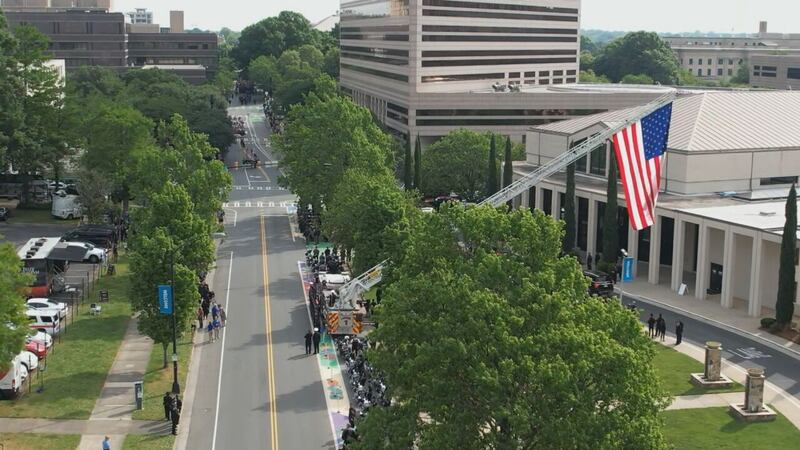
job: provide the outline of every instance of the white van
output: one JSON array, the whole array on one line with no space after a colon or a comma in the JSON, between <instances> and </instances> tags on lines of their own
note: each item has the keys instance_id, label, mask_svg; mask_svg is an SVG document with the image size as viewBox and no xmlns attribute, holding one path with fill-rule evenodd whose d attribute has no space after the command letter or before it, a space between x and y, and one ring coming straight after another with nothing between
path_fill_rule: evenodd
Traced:
<instances>
[{"instance_id":1,"label":"white van","mask_svg":"<svg viewBox=\"0 0 800 450\"><path fill-rule=\"evenodd\" d=\"M54 336L60 332L60 311L49 309L30 309L26 311L29 321L29 327L32 329L43 332L49 335Z\"/></svg>"},{"instance_id":2,"label":"white van","mask_svg":"<svg viewBox=\"0 0 800 450\"><path fill-rule=\"evenodd\" d=\"M7 371L4 372L0 371L0 397L7 399L15 399L19 394L20 390L27 375L27 371L17 358L14 358L11 363Z\"/></svg>"},{"instance_id":3,"label":"white van","mask_svg":"<svg viewBox=\"0 0 800 450\"><path fill-rule=\"evenodd\" d=\"M52 202L51 215L57 218L70 220L74 219L81 218L83 214L83 208L80 202L80 196L68 194L63 190L58 190L52 197Z\"/></svg>"}]
</instances>

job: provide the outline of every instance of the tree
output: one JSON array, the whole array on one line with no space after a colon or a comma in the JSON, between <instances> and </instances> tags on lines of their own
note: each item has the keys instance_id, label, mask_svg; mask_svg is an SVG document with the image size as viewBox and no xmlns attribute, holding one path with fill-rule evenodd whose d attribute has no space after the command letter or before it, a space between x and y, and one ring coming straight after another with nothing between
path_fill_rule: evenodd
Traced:
<instances>
[{"instance_id":1,"label":"tree","mask_svg":"<svg viewBox=\"0 0 800 450\"><path fill-rule=\"evenodd\" d=\"M739 65L735 76L731 80L732 83L745 85L749 84L750 80L750 74L749 67L745 61L742 61Z\"/></svg>"},{"instance_id":2,"label":"tree","mask_svg":"<svg viewBox=\"0 0 800 450\"><path fill-rule=\"evenodd\" d=\"M0 9L0 162L4 168L8 166L8 146L21 139L20 130L24 121L24 114L22 102L22 97L18 94L24 91L24 84L18 74L19 65L15 55L19 44L17 40L9 31L4 13Z\"/></svg>"},{"instance_id":3,"label":"tree","mask_svg":"<svg viewBox=\"0 0 800 450\"><path fill-rule=\"evenodd\" d=\"M642 74L635 75L631 74L626 74L620 81L621 84L631 84L646 85L650 85L654 84L654 80L650 76Z\"/></svg>"},{"instance_id":4,"label":"tree","mask_svg":"<svg viewBox=\"0 0 800 450\"><path fill-rule=\"evenodd\" d=\"M406 136L404 158L404 168L403 172L404 182L404 186L406 190L412 190L414 177L412 166L413 162L411 146L411 139L410 134Z\"/></svg>"},{"instance_id":5,"label":"tree","mask_svg":"<svg viewBox=\"0 0 800 450\"><path fill-rule=\"evenodd\" d=\"M575 163L567 165L566 178L566 189L564 209L565 234L563 242L562 251L567 254L575 250L576 246L577 227L575 193Z\"/></svg>"},{"instance_id":6,"label":"tree","mask_svg":"<svg viewBox=\"0 0 800 450\"><path fill-rule=\"evenodd\" d=\"M13 244L7 242L0 244L0 324L0 374L8 369L8 365L11 361L23 348L28 331L28 319L25 313L25 289L32 280L32 276L22 271L23 266L17 254ZM0 31L0 44L3 37ZM0 21L3 16L0 12Z\"/></svg>"},{"instance_id":7,"label":"tree","mask_svg":"<svg viewBox=\"0 0 800 450\"><path fill-rule=\"evenodd\" d=\"M611 83L611 81L606 77L602 75L597 75L594 71L590 70L583 71L583 69L580 73L579 80L582 83Z\"/></svg>"},{"instance_id":8,"label":"tree","mask_svg":"<svg viewBox=\"0 0 800 450\"><path fill-rule=\"evenodd\" d=\"M247 72L249 79L253 81L257 86L272 94L277 78L279 77L279 73L277 69L277 61L275 57L262 55L250 62Z\"/></svg>"},{"instance_id":9,"label":"tree","mask_svg":"<svg viewBox=\"0 0 800 450\"><path fill-rule=\"evenodd\" d=\"M421 189L422 165L422 154L421 147L420 136L418 135L415 142L414 161L414 181L413 185L415 189L419 190Z\"/></svg>"},{"instance_id":10,"label":"tree","mask_svg":"<svg viewBox=\"0 0 800 450\"><path fill-rule=\"evenodd\" d=\"M399 256L409 227L411 215L416 213L411 198L398 187L393 175L387 172L376 175L355 169L346 171L341 180L336 186L330 201L324 212L322 221L325 233L337 244L354 251L352 266L353 272L361 273L383 260L392 259Z\"/></svg>"},{"instance_id":11,"label":"tree","mask_svg":"<svg viewBox=\"0 0 800 450\"><path fill-rule=\"evenodd\" d=\"M337 47L333 47L325 53L323 68L324 72L330 76L335 79L339 79L340 69L340 49Z\"/></svg>"},{"instance_id":12,"label":"tree","mask_svg":"<svg viewBox=\"0 0 800 450\"><path fill-rule=\"evenodd\" d=\"M785 223L782 235L777 300L775 306L777 325L783 329L788 328L791 324L794 312L794 303L796 296L796 284L795 280L796 270L796 256L797 240L796 236L797 224L797 201L794 183L789 192L785 208Z\"/></svg>"},{"instance_id":13,"label":"tree","mask_svg":"<svg viewBox=\"0 0 800 450\"><path fill-rule=\"evenodd\" d=\"M451 132L427 148L426 153L421 165L422 177L420 191L428 195L447 195L451 193L455 193L469 200L476 200L483 196L483 187L487 177L486 170L487 151L489 142L489 135L465 129L459 129Z\"/></svg>"},{"instance_id":14,"label":"tree","mask_svg":"<svg viewBox=\"0 0 800 450\"><path fill-rule=\"evenodd\" d=\"M308 95L304 104L298 105L290 110L286 127L282 134L273 136L274 148L281 158L279 166L285 174L280 182L297 194L302 205L311 204L317 211L328 199L347 169L358 168L375 173L390 171L393 166L391 138L374 123L371 113L365 108L355 105L350 99L339 96L320 96L313 92Z\"/></svg>"},{"instance_id":15,"label":"tree","mask_svg":"<svg viewBox=\"0 0 800 450\"><path fill-rule=\"evenodd\" d=\"M504 158L503 175L503 187L505 188L513 183L513 169L512 148L512 144L510 138L511 137L507 137L506 142Z\"/></svg>"},{"instance_id":16,"label":"tree","mask_svg":"<svg viewBox=\"0 0 800 450\"><path fill-rule=\"evenodd\" d=\"M618 214L617 181L617 162L612 150L612 156L609 160L609 171L607 183L607 200L604 212L602 256L604 262L611 264L615 264L620 248L619 249L618 226L617 222Z\"/></svg>"},{"instance_id":17,"label":"tree","mask_svg":"<svg viewBox=\"0 0 800 450\"><path fill-rule=\"evenodd\" d=\"M370 334L369 359L384 376L394 405L386 408L374 407L358 426L360 438L355 449L609 448L665 449L667 445L661 431L659 413L668 403L652 366L654 347L642 332L637 317L615 303L587 297L587 282L575 258L559 258L562 231L557 223L540 212L521 209L507 214L490 207L460 208L445 206L438 214L422 215L411 229L403 256L394 263L391 282L374 314L381 325Z\"/></svg>"},{"instance_id":18,"label":"tree","mask_svg":"<svg viewBox=\"0 0 800 450\"><path fill-rule=\"evenodd\" d=\"M594 69L596 73L606 76L614 82L620 82L626 74L643 74L662 84L675 84L678 78L679 67L677 59L669 45L653 32L640 32L628 33L628 34L609 43L594 62Z\"/></svg>"},{"instance_id":19,"label":"tree","mask_svg":"<svg viewBox=\"0 0 800 450\"><path fill-rule=\"evenodd\" d=\"M67 79L67 92L70 97L75 96L84 98L94 96L100 96L110 98L114 98L121 94L125 87L125 85L117 74L108 68L99 66L81 66L68 74Z\"/></svg>"},{"instance_id":20,"label":"tree","mask_svg":"<svg viewBox=\"0 0 800 450\"><path fill-rule=\"evenodd\" d=\"M490 196L498 191L498 186L496 164L497 166L496 147L496 139L495 135L492 135L490 141L490 147L488 157L488 162L486 172L486 182L485 195Z\"/></svg>"},{"instance_id":21,"label":"tree","mask_svg":"<svg viewBox=\"0 0 800 450\"><path fill-rule=\"evenodd\" d=\"M80 203L87 218L90 223L101 223L103 216L108 210L110 205L108 199L112 192L113 186L108 176L104 173L98 170L94 170L81 167L77 174L78 178L77 188L80 195Z\"/></svg>"},{"instance_id":22,"label":"tree","mask_svg":"<svg viewBox=\"0 0 800 450\"><path fill-rule=\"evenodd\" d=\"M323 52L336 45L332 35L314 29L309 21L299 13L288 11L284 11L275 17L270 17L247 27L242 31L237 44L231 51L231 56L236 60L240 67L248 67L251 61L262 55L278 58L287 50L294 49L306 44L313 45Z\"/></svg>"},{"instance_id":23,"label":"tree","mask_svg":"<svg viewBox=\"0 0 800 450\"><path fill-rule=\"evenodd\" d=\"M580 48L581 52L587 52L591 54L597 54L601 49L601 47L593 41L590 37L585 35L581 35L580 44Z\"/></svg>"}]
</instances>

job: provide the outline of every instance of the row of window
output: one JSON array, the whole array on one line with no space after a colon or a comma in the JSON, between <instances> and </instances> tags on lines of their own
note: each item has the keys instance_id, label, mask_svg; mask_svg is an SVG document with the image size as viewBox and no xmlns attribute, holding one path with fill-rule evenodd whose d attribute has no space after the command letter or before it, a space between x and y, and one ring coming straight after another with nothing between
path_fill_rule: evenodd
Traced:
<instances>
[{"instance_id":1,"label":"row of window","mask_svg":"<svg viewBox=\"0 0 800 450\"><path fill-rule=\"evenodd\" d=\"M347 52L341 52L341 57L344 58L356 59L373 62L392 65L403 66L408 66L408 59L401 59L389 57L377 56L370 55L366 54Z\"/></svg>"},{"instance_id":2,"label":"row of window","mask_svg":"<svg viewBox=\"0 0 800 450\"><path fill-rule=\"evenodd\" d=\"M215 48L207 43L197 43L175 42L160 42L150 41L146 42L142 41L128 41L128 49L175 49L198 50L206 50Z\"/></svg>"},{"instance_id":3,"label":"row of window","mask_svg":"<svg viewBox=\"0 0 800 450\"><path fill-rule=\"evenodd\" d=\"M725 65L726 59L722 58L718 58L717 63L719 65ZM727 58L727 64L730 65L734 65L735 59ZM703 65L703 59L698 57L697 62L698 65ZM689 65L694 65L694 58L688 58ZM712 58L707 58L707 64L712 66ZM738 58L738 64L742 64L743 60ZM683 59L681 59L681 65L683 65Z\"/></svg>"},{"instance_id":4,"label":"row of window","mask_svg":"<svg viewBox=\"0 0 800 450\"><path fill-rule=\"evenodd\" d=\"M344 34L340 35L342 40L371 40L392 41L407 42L409 38L408 34L396 34L374 33L350 34Z\"/></svg>"},{"instance_id":5,"label":"row of window","mask_svg":"<svg viewBox=\"0 0 800 450\"><path fill-rule=\"evenodd\" d=\"M467 66L502 65L519 65L569 63L577 63L575 57L567 58L535 58L513 59L478 59L456 60L423 60L421 64L424 67L444 67Z\"/></svg>"},{"instance_id":6,"label":"row of window","mask_svg":"<svg viewBox=\"0 0 800 450\"><path fill-rule=\"evenodd\" d=\"M121 42L50 42L50 50L58 51L82 50L87 51L91 50L100 51L104 50L107 51L119 50L120 51L124 49L124 44Z\"/></svg>"},{"instance_id":7,"label":"row of window","mask_svg":"<svg viewBox=\"0 0 800 450\"><path fill-rule=\"evenodd\" d=\"M20 21L19 25L29 25L35 28L44 34L49 36L58 35L80 34L109 35L124 35L124 22L93 22L71 21L63 21L59 22L45 21L34 22Z\"/></svg>"},{"instance_id":8,"label":"row of window","mask_svg":"<svg viewBox=\"0 0 800 450\"><path fill-rule=\"evenodd\" d=\"M706 71L705 75L703 73L703 69L699 68L697 70L697 76L707 76L712 76L712 69L710 68L706 69ZM725 70L721 68L718 68L716 72L717 76L724 76L725 74ZM727 76L733 76L733 69L729 68L727 70Z\"/></svg>"},{"instance_id":9,"label":"row of window","mask_svg":"<svg viewBox=\"0 0 800 450\"><path fill-rule=\"evenodd\" d=\"M423 25L422 32L444 32L467 33L494 33L517 34L558 34L577 35L577 28L566 29L564 28L533 28L511 27L493 27L450 25Z\"/></svg>"},{"instance_id":10,"label":"row of window","mask_svg":"<svg viewBox=\"0 0 800 450\"><path fill-rule=\"evenodd\" d=\"M352 70L358 72L366 73L367 74L390 79L407 83L408 81L408 76L400 74L387 72L369 68L342 63L340 66L343 69Z\"/></svg>"},{"instance_id":11,"label":"row of window","mask_svg":"<svg viewBox=\"0 0 800 450\"><path fill-rule=\"evenodd\" d=\"M360 1L352 2L342 2L340 15L343 20L353 19L398 16L408 16L409 0L377 0L379 1L365 2Z\"/></svg>"},{"instance_id":12,"label":"row of window","mask_svg":"<svg viewBox=\"0 0 800 450\"><path fill-rule=\"evenodd\" d=\"M552 50L548 49L544 50L501 50L442 50L422 51L422 58L428 58L451 57L468 57L491 56L563 56L568 55L577 57L577 50Z\"/></svg>"},{"instance_id":13,"label":"row of window","mask_svg":"<svg viewBox=\"0 0 800 450\"><path fill-rule=\"evenodd\" d=\"M454 10L423 9L423 16L436 17L454 17L473 18L496 19L526 20L547 21L570 22L578 23L578 16L565 16L537 14L504 13L488 12L480 11Z\"/></svg>"},{"instance_id":14,"label":"row of window","mask_svg":"<svg viewBox=\"0 0 800 450\"><path fill-rule=\"evenodd\" d=\"M428 42L550 42L567 43L578 42L577 37L543 36L514 36L492 35L434 35L424 34L421 41ZM408 40L407 35L405 40Z\"/></svg>"},{"instance_id":15,"label":"row of window","mask_svg":"<svg viewBox=\"0 0 800 450\"><path fill-rule=\"evenodd\" d=\"M423 0L423 6L430 6L456 8L483 9L488 10L524 11L535 12L577 14L579 9L569 8L561 8L545 6L539 6L512 4L492 3L485 3L450 0Z\"/></svg>"},{"instance_id":16,"label":"row of window","mask_svg":"<svg viewBox=\"0 0 800 450\"><path fill-rule=\"evenodd\" d=\"M603 109L506 109L430 109L428 110L422 109L416 111L417 117L436 117L459 116L510 116L514 117L523 116L582 116L600 113L607 111Z\"/></svg>"}]
</instances>

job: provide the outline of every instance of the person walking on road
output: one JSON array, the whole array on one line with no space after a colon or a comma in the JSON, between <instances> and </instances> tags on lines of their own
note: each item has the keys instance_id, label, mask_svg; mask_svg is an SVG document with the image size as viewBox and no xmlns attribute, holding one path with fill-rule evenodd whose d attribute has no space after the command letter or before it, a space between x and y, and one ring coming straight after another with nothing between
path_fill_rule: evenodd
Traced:
<instances>
[{"instance_id":1,"label":"person walking on road","mask_svg":"<svg viewBox=\"0 0 800 450\"><path fill-rule=\"evenodd\" d=\"M111 450L110 438L107 436L106 435L102 443L102 450Z\"/></svg>"},{"instance_id":2,"label":"person walking on road","mask_svg":"<svg viewBox=\"0 0 800 450\"><path fill-rule=\"evenodd\" d=\"M681 344L682 340L684 325L682 321L678 321L676 325L676 331L675 329L676 335L676 342L675 346Z\"/></svg>"},{"instance_id":3,"label":"person walking on road","mask_svg":"<svg viewBox=\"0 0 800 450\"><path fill-rule=\"evenodd\" d=\"M321 335L318 328L314 328L313 338L314 354L318 354L319 352L319 346L321 339Z\"/></svg>"},{"instance_id":4,"label":"person walking on road","mask_svg":"<svg viewBox=\"0 0 800 450\"><path fill-rule=\"evenodd\" d=\"M202 307L198 307L197 314L197 319L199 323L199 329L201 333L204 328L204 322L203 324L204 315Z\"/></svg>"},{"instance_id":5,"label":"person walking on road","mask_svg":"<svg viewBox=\"0 0 800 450\"><path fill-rule=\"evenodd\" d=\"M221 304L220 306L219 304L219 313L221 325L224 328L226 324L227 316L226 312Z\"/></svg>"},{"instance_id":6,"label":"person walking on road","mask_svg":"<svg viewBox=\"0 0 800 450\"><path fill-rule=\"evenodd\" d=\"M206 342L213 343L214 341L214 331L213 322L209 321L206 328L208 335L208 341Z\"/></svg>"},{"instance_id":7,"label":"person walking on road","mask_svg":"<svg viewBox=\"0 0 800 450\"><path fill-rule=\"evenodd\" d=\"M660 313L656 322L656 336L662 341L664 341L665 337L666 327L666 323L661 314Z\"/></svg>"},{"instance_id":8,"label":"person walking on road","mask_svg":"<svg viewBox=\"0 0 800 450\"><path fill-rule=\"evenodd\" d=\"M655 330L656 320L653 315L652 312L649 317L647 322L648 326L648 335L651 339L655 337Z\"/></svg>"},{"instance_id":9,"label":"person walking on road","mask_svg":"<svg viewBox=\"0 0 800 450\"><path fill-rule=\"evenodd\" d=\"M312 348L312 343L313 335L311 330L309 329L307 333L306 333L304 337L305 341L305 354L307 355L311 354Z\"/></svg>"},{"instance_id":10,"label":"person walking on road","mask_svg":"<svg viewBox=\"0 0 800 450\"><path fill-rule=\"evenodd\" d=\"M164 395L163 400L163 404L165 416L165 420L170 420L171 415L170 417L173 401L173 399L170 392L166 392Z\"/></svg>"},{"instance_id":11,"label":"person walking on road","mask_svg":"<svg viewBox=\"0 0 800 450\"><path fill-rule=\"evenodd\" d=\"M177 401L173 406L171 413L172 433L173 435L177 435L177 431L180 419L180 412L177 405Z\"/></svg>"},{"instance_id":12,"label":"person walking on road","mask_svg":"<svg viewBox=\"0 0 800 450\"><path fill-rule=\"evenodd\" d=\"M221 326L220 323L219 319L214 319L213 321L214 337L214 341L219 340L219 335Z\"/></svg>"},{"instance_id":13,"label":"person walking on road","mask_svg":"<svg viewBox=\"0 0 800 450\"><path fill-rule=\"evenodd\" d=\"M216 302L214 302L213 301L211 310L212 318L215 320L217 320L219 316L219 308Z\"/></svg>"}]
</instances>

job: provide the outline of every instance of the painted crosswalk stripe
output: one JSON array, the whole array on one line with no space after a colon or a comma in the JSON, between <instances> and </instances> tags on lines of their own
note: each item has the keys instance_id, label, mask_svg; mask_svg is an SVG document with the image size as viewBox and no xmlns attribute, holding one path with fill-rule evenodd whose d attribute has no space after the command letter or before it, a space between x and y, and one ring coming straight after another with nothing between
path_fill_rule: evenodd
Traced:
<instances>
[{"instance_id":1,"label":"painted crosswalk stripe","mask_svg":"<svg viewBox=\"0 0 800 450\"><path fill-rule=\"evenodd\" d=\"M247 201L246 203L245 201L245 207L251 207L251 202Z\"/></svg>"},{"instance_id":2,"label":"painted crosswalk stripe","mask_svg":"<svg viewBox=\"0 0 800 450\"><path fill-rule=\"evenodd\" d=\"M257 189L258 190L263 190L263 187L262 186L258 186Z\"/></svg>"},{"instance_id":3,"label":"painted crosswalk stripe","mask_svg":"<svg viewBox=\"0 0 800 450\"><path fill-rule=\"evenodd\" d=\"M230 205L228 204L230 203L226 202L224 203L223 204L223 208L226 208Z\"/></svg>"},{"instance_id":4,"label":"painted crosswalk stripe","mask_svg":"<svg viewBox=\"0 0 800 450\"><path fill-rule=\"evenodd\" d=\"M240 205L240 203L238 202L234 202L234 207L239 207Z\"/></svg>"},{"instance_id":5,"label":"painted crosswalk stripe","mask_svg":"<svg viewBox=\"0 0 800 450\"><path fill-rule=\"evenodd\" d=\"M270 201L268 206L270 207L274 207L275 205L275 203L271 201Z\"/></svg>"},{"instance_id":6,"label":"painted crosswalk stripe","mask_svg":"<svg viewBox=\"0 0 800 450\"><path fill-rule=\"evenodd\" d=\"M262 206L263 208L263 202L257 202L257 207L261 208Z\"/></svg>"},{"instance_id":7,"label":"painted crosswalk stripe","mask_svg":"<svg viewBox=\"0 0 800 450\"><path fill-rule=\"evenodd\" d=\"M271 186L267 186L266 189L266 190L270 190L273 188Z\"/></svg>"}]
</instances>

